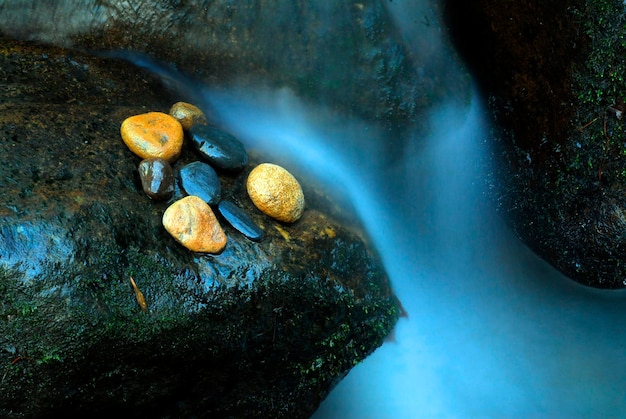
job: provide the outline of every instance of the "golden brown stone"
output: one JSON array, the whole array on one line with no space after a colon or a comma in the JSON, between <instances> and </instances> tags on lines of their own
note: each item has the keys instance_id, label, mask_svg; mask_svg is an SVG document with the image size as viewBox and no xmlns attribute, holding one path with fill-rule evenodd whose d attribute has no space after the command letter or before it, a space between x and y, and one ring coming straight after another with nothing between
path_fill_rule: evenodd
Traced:
<instances>
[{"instance_id":1,"label":"golden brown stone","mask_svg":"<svg viewBox=\"0 0 626 419\"><path fill-rule=\"evenodd\" d=\"M218 253L223 250L227 242L227 238L210 206L200 198L196 196L188 196L175 202L165 210L162 221L165 228L177 241L190 250L195 252L210 253Z\"/></svg>"},{"instance_id":2,"label":"golden brown stone","mask_svg":"<svg viewBox=\"0 0 626 419\"><path fill-rule=\"evenodd\" d=\"M171 108L169 112L170 115L180 122L184 130L188 130L192 125L197 124L207 124L207 121L205 115L199 108L194 105L184 102L176 102Z\"/></svg>"},{"instance_id":3,"label":"golden brown stone","mask_svg":"<svg viewBox=\"0 0 626 419\"><path fill-rule=\"evenodd\" d=\"M151 158L161 158L171 162L175 160L180 154L183 142L183 130L181 125L176 119L169 115L161 112L150 112L148 113L132 116L123 121L120 132L124 142L131 151L144 159Z\"/></svg>"},{"instance_id":4,"label":"golden brown stone","mask_svg":"<svg viewBox=\"0 0 626 419\"><path fill-rule=\"evenodd\" d=\"M303 192L300 185L293 175L283 168L277 165L267 163L263 163L254 168L250 173L247 180L247 190L250 197L256 207L265 214L280 221L291 223L297 221L301 216L303 212L305 204Z\"/></svg>"}]
</instances>

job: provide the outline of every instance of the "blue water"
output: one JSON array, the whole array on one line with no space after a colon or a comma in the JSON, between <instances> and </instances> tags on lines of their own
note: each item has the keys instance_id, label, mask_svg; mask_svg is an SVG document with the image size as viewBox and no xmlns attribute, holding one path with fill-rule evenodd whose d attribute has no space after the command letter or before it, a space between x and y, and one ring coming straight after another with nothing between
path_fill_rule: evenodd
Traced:
<instances>
[{"instance_id":1,"label":"blue water","mask_svg":"<svg viewBox=\"0 0 626 419\"><path fill-rule=\"evenodd\" d=\"M205 101L215 110L225 129L239 137L249 149L261 151L295 172L311 174L353 204L382 258L395 290L410 316L400 320L391 339L357 367L337 386L315 414L314 419L337 418L496 417L601 417L626 415L626 333L626 292L588 289L573 282L531 253L508 229L485 197L483 180L489 173L483 157L488 153L488 130L481 98L473 91L471 103L453 99L434 108L423 125L431 128L426 135L406 134L402 160L386 158L385 145L397 140L367 121L345 119L324 106L307 103L287 89L260 90L233 87L205 91ZM429 9L421 3L392 2L391 10L408 46L416 49L415 57L433 63L449 62L441 27L423 25L429 33L419 33L407 16L416 16L406 9L410 5L427 17Z\"/></svg>"},{"instance_id":2,"label":"blue water","mask_svg":"<svg viewBox=\"0 0 626 419\"><path fill-rule=\"evenodd\" d=\"M485 177L490 173L484 157L489 153L489 127L484 118L483 99L475 92L461 92L460 98L436 105L417 130L395 139L372 123L335 114L332 106L308 103L286 88L273 90L231 86L203 89L193 86L195 98L203 108L211 108L224 129L241 139L249 149L301 176L311 176L354 207L381 256L396 292L410 316L400 320L390 340L348 374L320 407L314 418L398 419L432 417L542 417L584 418L626 416L626 291L607 291L585 288L568 279L529 251L509 230L484 194ZM416 72L432 72L445 67L447 77L461 77L462 69L457 70L443 30L426 0L385 2L408 49L412 50ZM401 159L388 157L389 144L404 144Z\"/></svg>"}]
</instances>

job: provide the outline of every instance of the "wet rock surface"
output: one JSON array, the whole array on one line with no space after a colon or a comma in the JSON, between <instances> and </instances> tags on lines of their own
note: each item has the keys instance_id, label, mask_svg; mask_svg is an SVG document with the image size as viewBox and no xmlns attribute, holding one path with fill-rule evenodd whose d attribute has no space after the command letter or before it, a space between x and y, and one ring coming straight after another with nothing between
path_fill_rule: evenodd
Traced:
<instances>
[{"instance_id":1,"label":"wet rock surface","mask_svg":"<svg viewBox=\"0 0 626 419\"><path fill-rule=\"evenodd\" d=\"M257 0L234 4L230 1L201 0L192 2L174 2L167 0L101 1L97 0L41 2L26 0L0 0L0 33L79 49L117 51L128 57L123 51L144 52L145 56L133 58L142 62L148 57L175 64L177 68L209 84L259 84L262 78L271 87L286 86L307 99L334 105L360 117L385 123L408 122L421 116L432 105L448 95L468 90L453 83L440 83L451 67L447 62L435 62L429 54L432 47L428 36L415 41L424 43L423 53L409 54L398 40L384 2L369 0L358 2L333 1L313 2L306 0ZM432 24L439 12L437 4L432 4L425 16L416 17L416 23L434 31L442 29Z\"/></svg>"},{"instance_id":2,"label":"wet rock surface","mask_svg":"<svg viewBox=\"0 0 626 419\"><path fill-rule=\"evenodd\" d=\"M459 47L473 68L487 97L494 126L493 136L495 170L490 187L502 213L523 241L538 254L573 279L583 284L600 288L625 288L626 282L626 149L624 142L625 127L623 118L626 82L622 75L626 70L623 60L626 44L618 40L626 38L623 21L626 14L624 2L616 0L586 0L506 2L487 0L458 1L447 0L448 20Z\"/></svg>"},{"instance_id":3,"label":"wet rock surface","mask_svg":"<svg viewBox=\"0 0 626 419\"><path fill-rule=\"evenodd\" d=\"M287 227L258 212L246 195L245 172L221 176L223 197L239 206L266 234L260 243L253 242L228 225L222 226L229 242L219 255L194 254L176 242L160 224L169 202L157 202L146 197L136 174L140 159L119 140L119 125L126 117L156 110L166 111L177 100L151 75L120 61L99 59L54 48L44 48L2 39L0 53L0 150L4 158L0 170L0 340L0 416L7 418L109 416L122 413L142 417L308 417L333 386L357 363L379 346L397 319L398 308L381 265L358 235L340 224L324 210L324 200L313 186L302 185L307 193L307 209L299 221ZM183 150L175 169L198 158L194 153Z\"/></svg>"}]
</instances>

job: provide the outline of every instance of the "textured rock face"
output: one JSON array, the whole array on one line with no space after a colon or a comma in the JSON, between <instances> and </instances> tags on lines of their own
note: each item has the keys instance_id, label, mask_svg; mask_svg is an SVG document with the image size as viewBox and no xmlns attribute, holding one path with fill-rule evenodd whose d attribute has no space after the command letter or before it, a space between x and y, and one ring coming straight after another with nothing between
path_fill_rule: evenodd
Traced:
<instances>
[{"instance_id":1,"label":"textured rock face","mask_svg":"<svg viewBox=\"0 0 626 419\"><path fill-rule=\"evenodd\" d=\"M422 56L413 57L423 76L414 79L415 66L403 47L397 41L383 2L372 0L358 2L293 0L260 0L241 2L202 0L181 2L165 0L102 1L94 0L76 1L34 2L27 0L0 0L0 31L14 37L37 40L63 46L100 50L121 50L140 51L160 60L175 63L178 68L211 83L252 83L257 86L264 79L272 86L287 86L308 99L327 101L357 115L386 122L410 121L435 102L449 93L456 94L459 86L438 83L438 73L430 74L429 66L421 67Z\"/></svg>"},{"instance_id":2,"label":"textured rock face","mask_svg":"<svg viewBox=\"0 0 626 419\"><path fill-rule=\"evenodd\" d=\"M567 275L582 284L603 288L622 288L626 286L626 150L624 143L625 127L623 117L626 86L624 56L626 52L623 2L618 0L585 0L505 2L486 0L463 1L447 0L449 21L455 32L459 47L472 65L488 98L495 126L496 185L492 185L500 208L520 237L536 252Z\"/></svg>"},{"instance_id":3,"label":"textured rock face","mask_svg":"<svg viewBox=\"0 0 626 419\"><path fill-rule=\"evenodd\" d=\"M169 202L154 201L145 196L136 170L140 161L119 139L119 125L127 116L153 111L166 111L175 101L152 76L121 62L97 59L53 48L44 49L3 39L0 51L0 152L4 158L0 170L0 215L0 417L72 417L126 414L142 417L307 417L349 369L379 346L397 319L397 306L384 272L363 241L325 213L322 198L313 199L298 223L284 227L255 210L245 191L245 172L222 176L222 195L245 211L266 234L261 242L254 242L224 223L228 244L220 255L197 255L180 246L161 226L162 215L171 202L182 197L176 192ZM183 150L173 169L197 159L193 153ZM303 184L308 197L319 196L314 188Z\"/></svg>"}]
</instances>

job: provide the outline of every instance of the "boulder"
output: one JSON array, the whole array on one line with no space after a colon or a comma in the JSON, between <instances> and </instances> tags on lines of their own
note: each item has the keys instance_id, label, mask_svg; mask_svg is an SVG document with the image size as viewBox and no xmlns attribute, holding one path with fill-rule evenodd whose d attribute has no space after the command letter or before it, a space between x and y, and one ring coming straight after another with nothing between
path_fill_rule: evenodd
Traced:
<instances>
[{"instance_id":1,"label":"boulder","mask_svg":"<svg viewBox=\"0 0 626 419\"><path fill-rule=\"evenodd\" d=\"M144 194L137 170L140 159L123 144L118 128L126 117L152 111L166 112L179 98L162 86L152 75L120 61L92 57L69 51L1 39L0 68L1 197L0 220L0 417L75 417L129 414L138 417L308 417L337 382L354 366L381 344L398 317L398 305L379 260L358 234L347 228L325 209L329 204L315 186L303 182L308 208L294 225L282 225L256 210L245 191L245 175L257 162L253 158L244 172L221 175L222 196L239 207L264 231L263 241L255 242L223 222L228 243L219 255L196 254L177 243L160 224L168 204L181 197L177 193L167 202L154 201ZM184 148L173 169L197 159L194 152Z\"/></svg>"},{"instance_id":2,"label":"boulder","mask_svg":"<svg viewBox=\"0 0 626 419\"><path fill-rule=\"evenodd\" d=\"M154 66L154 60L175 64L176 68L212 86L230 84L286 86L309 100L320 101L369 120L377 120L391 126L416 120L435 103L450 94L455 95L462 91L456 83L441 82L446 66L436 67L424 49L425 55L412 56L396 38L398 34L391 21L384 3L376 0L365 0L361 2L292 0L258 0L243 2L204 0L185 2L165 0L115 0L103 2L98 0L41 2L26 0L0 0L0 32L12 37L34 40L83 50L114 51L143 65ZM428 17L418 16L415 24L431 26ZM125 51L140 52L144 55L129 54Z\"/></svg>"},{"instance_id":3,"label":"boulder","mask_svg":"<svg viewBox=\"0 0 626 419\"><path fill-rule=\"evenodd\" d=\"M447 18L458 47L472 68L486 97L494 128L492 132L494 164L493 184L489 188L502 213L522 240L539 255L573 279L583 284L600 288L626 288L626 153L624 112L626 95L626 68L623 57L626 52L625 6L622 0L565 0L549 2L534 0L524 2L484 0L446 0Z\"/></svg>"}]
</instances>

